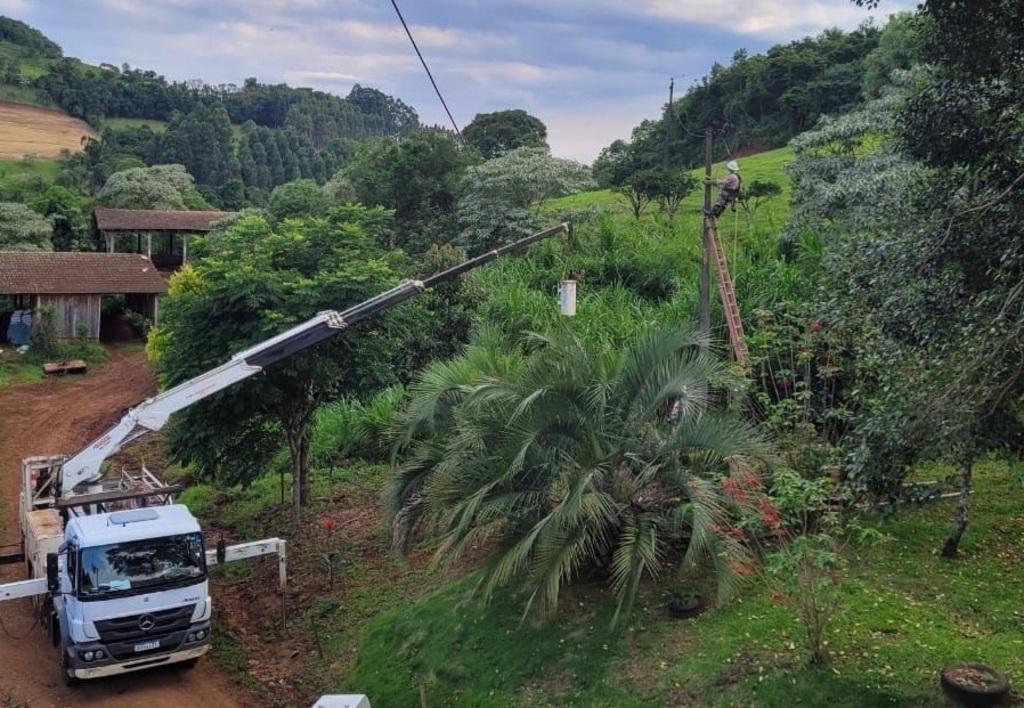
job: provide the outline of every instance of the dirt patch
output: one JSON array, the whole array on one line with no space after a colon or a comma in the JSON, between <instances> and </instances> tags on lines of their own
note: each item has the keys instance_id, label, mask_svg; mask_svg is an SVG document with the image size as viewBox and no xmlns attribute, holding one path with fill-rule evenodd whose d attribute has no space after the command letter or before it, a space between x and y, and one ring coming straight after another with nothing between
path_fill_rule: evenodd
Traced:
<instances>
[{"instance_id":1,"label":"dirt patch","mask_svg":"<svg viewBox=\"0 0 1024 708\"><path fill-rule=\"evenodd\" d=\"M6 543L19 541L17 502L20 489L20 461L24 456L74 452L114 422L123 410L156 393L156 383L146 364L144 351L111 349L111 361L80 376L50 379L36 385L0 391L0 481L3 497ZM89 682L71 690L59 682L58 652L50 645L47 633L34 622L30 601L0 602L0 699L12 704L26 703L34 708L74 705L79 706L178 708L200 702L207 708L257 705L263 702L247 695L209 660L204 660L192 671L171 667ZM0 583L23 579L22 567L3 565Z\"/></svg>"},{"instance_id":2,"label":"dirt patch","mask_svg":"<svg viewBox=\"0 0 1024 708\"><path fill-rule=\"evenodd\" d=\"M28 155L34 155L41 159L55 159L60 157L63 150L74 153L84 150L83 138L98 138L95 132L84 121L70 117L62 112L37 106L0 102L0 159L18 160Z\"/></svg>"}]
</instances>

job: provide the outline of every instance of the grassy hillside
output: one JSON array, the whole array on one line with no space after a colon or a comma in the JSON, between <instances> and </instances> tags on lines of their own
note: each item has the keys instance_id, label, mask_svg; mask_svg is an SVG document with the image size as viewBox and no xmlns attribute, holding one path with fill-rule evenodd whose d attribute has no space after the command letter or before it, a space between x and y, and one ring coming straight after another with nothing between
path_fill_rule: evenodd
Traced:
<instances>
[{"instance_id":1,"label":"grassy hillside","mask_svg":"<svg viewBox=\"0 0 1024 708\"><path fill-rule=\"evenodd\" d=\"M20 66L22 76L30 80L38 77L45 73L48 67L53 63L53 59L48 59L29 56L25 49L12 43L6 41L0 40L0 60L8 60L13 59L18 61Z\"/></svg>"},{"instance_id":2,"label":"grassy hillside","mask_svg":"<svg viewBox=\"0 0 1024 708\"><path fill-rule=\"evenodd\" d=\"M791 149L785 148L744 158L739 161L745 186L757 181L776 183L782 192L760 205L754 214L739 208L734 212L728 210L718 221L719 236L728 260L738 302L745 320L761 309L772 309L780 303L801 297L807 284L800 265L784 261L778 257L780 245L779 233L789 214L791 186L783 167L793 158ZM627 197L605 190L576 195L550 202L544 208L553 218L576 220L597 214L612 220L618 230L635 231L634 241L642 250L664 252L670 242L680 258L672 274L679 282L676 298L682 310L696 313L698 308L699 270L703 229L703 187L688 196L671 222L657 204L650 204L640 220L634 220ZM716 285L713 285L712 310L715 328L712 334L724 342L727 336ZM585 307L588 294L585 275L580 290L580 308ZM713 165L712 175L718 177L725 174L724 163ZM797 247L813 249L814 244L807 243ZM703 169L693 173L703 180ZM717 198L717 189L712 188L712 200ZM500 274L503 266L497 265L494 270ZM645 244L654 244L655 248L648 248Z\"/></svg>"},{"instance_id":3,"label":"grassy hillside","mask_svg":"<svg viewBox=\"0 0 1024 708\"><path fill-rule=\"evenodd\" d=\"M784 148L753 155L739 160L744 184L748 185L756 180L776 182L783 190L782 194L770 202L759 214L759 218L778 223L787 215L791 185L784 171L785 164L792 160L793 155L790 149ZM629 203L625 197L609 190L598 190L552 200L543 207L548 213L595 208L607 213L626 215L631 214ZM692 221L699 229L701 222L701 208L703 204L703 190L697 190L685 199L681 210L685 216L693 217ZM722 177L726 172L723 162L713 164L712 177ZM722 231L729 225L731 214L726 214L722 219ZM702 180L705 173L702 168L691 173ZM651 205L648 210L649 214L659 211L657 205ZM713 200L717 195L717 191L713 189Z\"/></svg>"},{"instance_id":4,"label":"grassy hillside","mask_svg":"<svg viewBox=\"0 0 1024 708\"><path fill-rule=\"evenodd\" d=\"M60 170L59 162L52 160L23 160L0 160L0 180L21 176L36 176L49 183L54 182Z\"/></svg>"}]
</instances>

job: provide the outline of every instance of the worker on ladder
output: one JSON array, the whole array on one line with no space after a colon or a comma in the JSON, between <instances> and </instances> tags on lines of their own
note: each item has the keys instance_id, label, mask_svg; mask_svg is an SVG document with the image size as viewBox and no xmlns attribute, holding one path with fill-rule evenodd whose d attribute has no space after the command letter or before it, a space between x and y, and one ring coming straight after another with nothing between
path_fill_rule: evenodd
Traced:
<instances>
[{"instance_id":1,"label":"worker on ladder","mask_svg":"<svg viewBox=\"0 0 1024 708\"><path fill-rule=\"evenodd\" d=\"M740 195L742 181L739 172L739 164L734 160L725 164L729 174L722 178L706 180L705 184L711 186L717 186L722 189L718 199L707 214L717 219L725 211L726 207L731 207L735 212L737 201Z\"/></svg>"}]
</instances>

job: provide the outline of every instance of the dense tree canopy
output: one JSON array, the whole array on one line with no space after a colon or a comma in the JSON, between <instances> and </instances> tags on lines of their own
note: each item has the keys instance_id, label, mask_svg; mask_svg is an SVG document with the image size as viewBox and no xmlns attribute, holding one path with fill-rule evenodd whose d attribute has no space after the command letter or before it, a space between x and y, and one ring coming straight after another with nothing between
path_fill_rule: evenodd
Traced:
<instances>
[{"instance_id":1,"label":"dense tree canopy","mask_svg":"<svg viewBox=\"0 0 1024 708\"><path fill-rule=\"evenodd\" d=\"M23 204L0 202L0 250L21 251L47 251L52 250L52 219L39 214Z\"/></svg>"},{"instance_id":2,"label":"dense tree canopy","mask_svg":"<svg viewBox=\"0 0 1024 708\"><path fill-rule=\"evenodd\" d=\"M9 17L0 16L0 41L6 41L25 49L29 55L50 58L59 58L63 55L61 48L55 43L37 30L22 22Z\"/></svg>"},{"instance_id":3,"label":"dense tree canopy","mask_svg":"<svg viewBox=\"0 0 1024 708\"><path fill-rule=\"evenodd\" d=\"M472 121L462 130L462 134L467 143L478 150L486 161L520 147L547 148L547 129L543 122L521 109L516 109L476 115Z\"/></svg>"},{"instance_id":4,"label":"dense tree canopy","mask_svg":"<svg viewBox=\"0 0 1024 708\"><path fill-rule=\"evenodd\" d=\"M537 208L549 199L585 191L595 186L588 169L575 161L553 157L546 148L520 147L466 171L462 181L462 197L458 206L459 226L459 242L471 250L489 248L533 233L541 227Z\"/></svg>"},{"instance_id":5,"label":"dense tree canopy","mask_svg":"<svg viewBox=\"0 0 1024 708\"><path fill-rule=\"evenodd\" d=\"M672 167L690 168L704 162L704 129L710 125L723 132L716 142L716 160L739 150L770 149L784 145L789 139L813 126L822 114L840 113L857 106L861 102L867 59L878 46L883 31L866 23L850 33L831 28L816 36L774 46L763 54L751 55L744 50L736 51L729 66L715 64L702 80L693 85L665 111L663 118L645 121L634 129L630 142L617 141L603 150L595 164L595 176L606 186L622 185L631 173L644 169L665 168L666 152ZM901 57L887 55L887 59L876 58L875 71L881 71L880 63L902 64Z\"/></svg>"},{"instance_id":6,"label":"dense tree canopy","mask_svg":"<svg viewBox=\"0 0 1024 708\"><path fill-rule=\"evenodd\" d=\"M106 207L133 209L183 210L193 208L201 208L205 206L195 191L193 178L182 165L173 164L142 168L135 168L113 173L97 195L100 203Z\"/></svg>"},{"instance_id":7,"label":"dense tree canopy","mask_svg":"<svg viewBox=\"0 0 1024 708\"><path fill-rule=\"evenodd\" d=\"M355 158L345 169L345 174L360 203L370 206L382 206L395 211L396 233L394 245L412 252L423 252L433 243L450 242L454 236L454 216L461 192L460 179L474 159L470 152L460 148L453 135L444 132L424 130L401 142L386 140L369 142L361 145Z\"/></svg>"},{"instance_id":8,"label":"dense tree canopy","mask_svg":"<svg viewBox=\"0 0 1024 708\"><path fill-rule=\"evenodd\" d=\"M314 181L301 179L278 186L271 192L268 208L273 217L278 221L289 218L324 216L330 204L327 194Z\"/></svg>"},{"instance_id":9,"label":"dense tree canopy","mask_svg":"<svg viewBox=\"0 0 1024 708\"><path fill-rule=\"evenodd\" d=\"M29 205L34 211L52 220L52 244L55 251L66 251L93 250L88 227L83 211L82 199L78 194L64 187L52 186L44 193L32 201Z\"/></svg>"},{"instance_id":10,"label":"dense tree canopy","mask_svg":"<svg viewBox=\"0 0 1024 708\"><path fill-rule=\"evenodd\" d=\"M925 63L911 72L890 73L894 87L864 86L878 98L856 113L825 121L793 142L797 158L791 169L796 201L787 239L794 241L821 234L830 248L818 313L854 356L847 371L855 423L844 470L855 489L894 498L911 464L932 455L956 462L963 476L957 527L943 548L943 555L954 555L967 522L966 507L973 460L988 450L1021 448L1020 403L1024 387L1024 305L1021 301L1024 262L1019 235L1024 227L1024 155L1020 152L1024 131L1018 118L1024 107L1021 63L994 59L1024 56L1023 9L1017 2L960 3L950 0L924 1L919 19L895 26L905 35L912 30Z\"/></svg>"}]
</instances>

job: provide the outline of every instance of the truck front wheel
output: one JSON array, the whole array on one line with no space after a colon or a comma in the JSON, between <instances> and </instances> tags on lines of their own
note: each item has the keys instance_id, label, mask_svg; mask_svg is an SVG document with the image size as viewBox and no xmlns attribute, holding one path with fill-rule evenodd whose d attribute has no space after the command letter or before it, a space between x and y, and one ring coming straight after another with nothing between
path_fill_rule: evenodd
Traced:
<instances>
[{"instance_id":1,"label":"truck front wheel","mask_svg":"<svg viewBox=\"0 0 1024 708\"><path fill-rule=\"evenodd\" d=\"M69 654L68 649L62 641L61 646L61 659L60 666L63 683L67 686L73 686L81 683L81 679L75 676L69 660Z\"/></svg>"}]
</instances>

